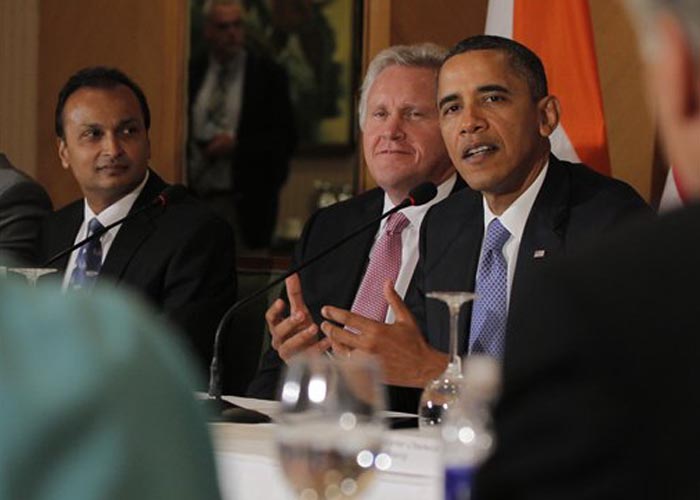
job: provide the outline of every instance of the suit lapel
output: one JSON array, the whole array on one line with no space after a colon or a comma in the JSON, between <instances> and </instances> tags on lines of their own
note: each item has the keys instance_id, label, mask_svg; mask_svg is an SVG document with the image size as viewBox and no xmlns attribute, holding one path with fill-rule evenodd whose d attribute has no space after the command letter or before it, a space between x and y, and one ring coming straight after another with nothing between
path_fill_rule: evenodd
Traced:
<instances>
[{"instance_id":1,"label":"suit lapel","mask_svg":"<svg viewBox=\"0 0 700 500\"><path fill-rule=\"evenodd\" d=\"M51 221L51 226L46 230L51 232L52 236L49 241L51 245L45 257L48 259L57 253L66 249L73 245L78 232L84 218L84 201L80 200L68 206L62 211L56 212L56 218ZM69 253L63 257L50 265L62 271L66 269L70 255Z\"/></svg>"},{"instance_id":2,"label":"suit lapel","mask_svg":"<svg viewBox=\"0 0 700 500\"><path fill-rule=\"evenodd\" d=\"M430 220L429 231L425 234L426 240L425 247L427 255L421 256L424 260L423 274L426 288L423 292L448 290L465 291L473 291L475 284L475 277L483 235L483 204L481 194L466 187L464 190L454 194L449 203L454 203L454 210L436 212L436 216ZM427 321L427 336L431 343L446 350L449 345L448 315L445 306L434 299L426 299ZM470 317L471 305L464 306L460 316L459 331L464 333L468 330L465 319ZM466 341L464 334L460 334L458 341L458 352L463 352ZM453 263L452 267L445 263Z\"/></svg>"},{"instance_id":3,"label":"suit lapel","mask_svg":"<svg viewBox=\"0 0 700 500\"><path fill-rule=\"evenodd\" d=\"M122 225L107 255L100 272L100 276L108 276L117 282L121 279L129 263L142 244L153 231L154 225L152 221L154 214L147 211ZM168 185L152 171L150 171L150 176L144 188L132 207L129 213L134 212L149 203Z\"/></svg>"},{"instance_id":4,"label":"suit lapel","mask_svg":"<svg viewBox=\"0 0 700 500\"><path fill-rule=\"evenodd\" d=\"M522 279L539 264L557 255L561 255L565 249L565 237L566 223L568 219L570 202L570 179L566 168L554 156L550 155L550 161L546 177L528 218L520 245L511 294L511 304L519 299L520 294L527 293L527 278Z\"/></svg>"}]
</instances>

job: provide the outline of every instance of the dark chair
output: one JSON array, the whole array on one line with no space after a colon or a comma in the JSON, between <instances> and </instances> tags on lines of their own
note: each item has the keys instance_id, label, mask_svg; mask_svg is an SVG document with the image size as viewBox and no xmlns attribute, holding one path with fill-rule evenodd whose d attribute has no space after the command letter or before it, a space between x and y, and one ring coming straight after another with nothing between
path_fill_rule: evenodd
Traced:
<instances>
[{"instance_id":1,"label":"dark chair","mask_svg":"<svg viewBox=\"0 0 700 500\"><path fill-rule=\"evenodd\" d=\"M280 294L284 284L279 284L264 295L246 305L232 317L222 342L222 349L224 362L222 377L224 394L244 396L247 388L257 371L262 353L269 347L269 338L264 315L269 306ZM286 271L288 259L272 258L239 258L237 264L238 292L239 299L244 298L267 285Z\"/></svg>"}]
</instances>

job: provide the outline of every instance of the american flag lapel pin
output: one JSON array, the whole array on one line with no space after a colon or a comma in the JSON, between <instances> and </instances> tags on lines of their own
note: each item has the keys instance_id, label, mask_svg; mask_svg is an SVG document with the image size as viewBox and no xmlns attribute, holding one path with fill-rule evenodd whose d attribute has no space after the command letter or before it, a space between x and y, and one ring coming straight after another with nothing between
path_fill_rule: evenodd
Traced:
<instances>
[{"instance_id":1,"label":"american flag lapel pin","mask_svg":"<svg viewBox=\"0 0 700 500\"><path fill-rule=\"evenodd\" d=\"M546 253L544 249L537 249L539 250L535 250L534 253L533 257L536 259L544 258Z\"/></svg>"}]
</instances>

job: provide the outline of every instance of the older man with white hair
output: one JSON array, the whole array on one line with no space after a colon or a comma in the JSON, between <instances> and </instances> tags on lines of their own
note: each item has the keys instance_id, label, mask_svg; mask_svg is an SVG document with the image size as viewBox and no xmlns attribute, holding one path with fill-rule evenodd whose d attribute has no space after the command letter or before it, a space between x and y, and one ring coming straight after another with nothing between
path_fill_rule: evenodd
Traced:
<instances>
[{"instance_id":1,"label":"older man with white hair","mask_svg":"<svg viewBox=\"0 0 700 500\"><path fill-rule=\"evenodd\" d=\"M457 177L441 137L435 100L437 74L445 51L432 43L409 46L394 46L379 53L370 64L362 88L359 110L364 155L369 171L379 187L315 213L307 223L295 253L293 266L315 255L356 228L400 203L414 187L429 180L438 185L438 195L429 204L408 208L376 225L375 229L354 239L300 273L289 278L286 283L288 304L279 298L267 311L266 318L272 338L272 347L265 356L261 369L249 389L250 396L273 398L283 363L298 353L307 350L320 352L329 349L329 339L319 340L320 308L328 304L352 310L377 321L393 322L394 316L383 295L382 286L387 279L392 281L401 298L406 294L418 257L419 228L428 208L464 185ZM401 389L391 390L391 407L401 408ZM387 270L382 264L389 260L396 268Z\"/></svg>"},{"instance_id":2,"label":"older man with white hair","mask_svg":"<svg viewBox=\"0 0 700 500\"><path fill-rule=\"evenodd\" d=\"M698 367L700 363L700 316L697 311L700 276L700 206L694 204L603 243L601 247L545 270L530 292L530 315L509 342L504 368L504 392L495 414L498 448L477 479L475 499L539 499L598 500L628 498L700 499L700 478L698 474L700 403ZM688 193L695 200L700 194L700 3L695 0L629 0L630 13L639 17L641 41L648 45L649 81L666 150Z\"/></svg>"}]
</instances>

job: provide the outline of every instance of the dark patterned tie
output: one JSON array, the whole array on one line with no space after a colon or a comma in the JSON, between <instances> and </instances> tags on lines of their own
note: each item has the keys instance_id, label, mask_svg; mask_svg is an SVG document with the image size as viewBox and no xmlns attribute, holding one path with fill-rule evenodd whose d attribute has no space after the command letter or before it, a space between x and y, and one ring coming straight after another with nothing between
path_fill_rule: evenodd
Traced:
<instances>
[{"instance_id":1,"label":"dark patterned tie","mask_svg":"<svg viewBox=\"0 0 700 500\"><path fill-rule=\"evenodd\" d=\"M69 288L74 289L88 289L92 287L98 276L102 263L102 246L99 236L84 245L79 249L76 261L76 266L72 272L69 284ZM89 221L88 226L87 237L92 236L95 232L103 230L103 226L96 217Z\"/></svg>"},{"instance_id":2,"label":"dark patterned tie","mask_svg":"<svg viewBox=\"0 0 700 500\"><path fill-rule=\"evenodd\" d=\"M398 212L389 216L384 232L378 240L370 255L370 261L352 306L352 312L383 323L387 312L388 305L383 293L383 285L388 280L396 281L401 265L402 244L401 234L410 222L403 213Z\"/></svg>"},{"instance_id":3,"label":"dark patterned tie","mask_svg":"<svg viewBox=\"0 0 700 500\"><path fill-rule=\"evenodd\" d=\"M216 84L212 92L207 108L207 121L219 130L225 130L229 128L227 121L227 117L226 100L230 74L232 73L231 63L221 65L217 74Z\"/></svg>"},{"instance_id":4,"label":"dark patterned tie","mask_svg":"<svg viewBox=\"0 0 700 500\"><path fill-rule=\"evenodd\" d=\"M493 219L489 225L484 240L480 264L476 281L476 297L473 305L469 338L470 346L469 353L486 353L501 360L503 352L507 315L507 263L502 251L504 245L510 236L509 231L502 225L498 219Z\"/></svg>"}]
</instances>

